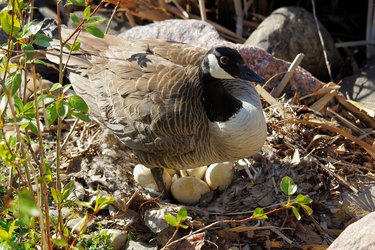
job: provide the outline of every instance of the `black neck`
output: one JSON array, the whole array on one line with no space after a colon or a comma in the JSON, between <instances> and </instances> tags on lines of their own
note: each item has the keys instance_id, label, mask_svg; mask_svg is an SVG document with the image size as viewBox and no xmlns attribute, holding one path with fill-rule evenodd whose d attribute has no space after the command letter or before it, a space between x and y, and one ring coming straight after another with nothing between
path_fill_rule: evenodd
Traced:
<instances>
[{"instance_id":1,"label":"black neck","mask_svg":"<svg viewBox=\"0 0 375 250\"><path fill-rule=\"evenodd\" d=\"M225 122L242 108L242 102L237 99L230 94L224 87L220 80L212 77L212 76L206 73L201 73L201 82L203 87L202 102L208 117L211 122Z\"/></svg>"}]
</instances>

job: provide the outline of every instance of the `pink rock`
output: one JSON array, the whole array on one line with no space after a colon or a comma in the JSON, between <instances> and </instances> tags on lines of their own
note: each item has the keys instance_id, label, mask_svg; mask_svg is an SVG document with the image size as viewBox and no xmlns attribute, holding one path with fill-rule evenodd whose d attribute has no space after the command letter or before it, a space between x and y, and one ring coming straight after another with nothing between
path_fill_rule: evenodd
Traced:
<instances>
[{"instance_id":1,"label":"pink rock","mask_svg":"<svg viewBox=\"0 0 375 250\"><path fill-rule=\"evenodd\" d=\"M260 48L255 46L240 44L235 44L224 40L215 29L212 25L202 21L187 19L189 20L171 19L143 26L138 26L131 29L120 34L119 37L129 40L146 39L160 39L192 44L193 45L209 48L219 45L225 45L235 47L239 50L244 59L251 68L258 74L267 80L277 74L286 72L291 63L274 57L271 54ZM294 75L284 91L287 97L292 97L296 92L300 92L302 96L313 92L321 87L325 84L312 76L309 72L299 66ZM283 74L280 75L267 84L267 90L269 91L277 85Z\"/></svg>"}]
</instances>

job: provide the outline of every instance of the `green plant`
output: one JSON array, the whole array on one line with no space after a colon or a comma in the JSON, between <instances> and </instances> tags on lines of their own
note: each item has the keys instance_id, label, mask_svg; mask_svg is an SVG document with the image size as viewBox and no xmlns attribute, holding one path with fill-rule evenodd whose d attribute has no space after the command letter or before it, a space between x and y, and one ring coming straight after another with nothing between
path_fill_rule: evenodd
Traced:
<instances>
[{"instance_id":1,"label":"green plant","mask_svg":"<svg viewBox=\"0 0 375 250\"><path fill-rule=\"evenodd\" d=\"M187 225L183 224L181 224L187 220L187 211L185 207L181 207L178 212L176 217L168 213L169 214L165 214L164 218L168 224L176 228L173 234L169 240L166 244L166 246L174 239L180 229L180 228L187 229L188 227Z\"/></svg>"},{"instance_id":2,"label":"green plant","mask_svg":"<svg viewBox=\"0 0 375 250\"><path fill-rule=\"evenodd\" d=\"M265 212L264 209L259 207L254 210L252 216L243 219L233 220L223 220L214 222L188 234L187 236L180 237L179 239L173 240L178 231L179 228L187 228L187 226L180 223L186 221L187 216L187 212L185 208L181 208L176 218L169 214L165 215L166 222L172 226L176 227L174 234L162 249L167 249L174 244L183 240L191 236L202 232L214 226L222 224L226 224L243 223L254 220L263 220L268 219L268 215L275 213L279 211L287 209L291 209L295 217L299 220L302 218L296 206L297 205L303 208L307 213L307 214L311 215L313 211L308 205L312 203L312 199L299 193L293 201L292 197L296 192L298 187L294 182L289 176L284 176L280 183L280 187L282 191L287 197L287 202L281 202L278 207L269 211Z\"/></svg>"},{"instance_id":3,"label":"green plant","mask_svg":"<svg viewBox=\"0 0 375 250\"><path fill-rule=\"evenodd\" d=\"M75 248L79 250L85 250L83 249L90 250L98 250L105 249L112 250L113 248L111 244L111 240L112 234L108 233L108 231L104 230L100 230L100 226L98 229L99 233L93 235L95 236L88 238L81 238L77 243Z\"/></svg>"},{"instance_id":4,"label":"green plant","mask_svg":"<svg viewBox=\"0 0 375 250\"><path fill-rule=\"evenodd\" d=\"M76 236L66 228L66 221L70 218L63 218L61 210L64 206L70 208L79 206L72 197L73 182L62 185L60 178L61 153L63 149L62 138L62 122L69 117L77 120L72 127L72 131L78 119L86 122L91 121L86 113L88 108L85 102L78 96L69 94L70 85L62 85L64 69L63 64L59 65L59 81L50 88L37 84L40 80L35 68L36 64L45 64L37 55L48 52L52 39L43 32L43 21L39 22L32 19L33 9L32 1L18 0L9 0L7 6L0 11L0 22L1 28L9 37L7 43L1 44L0 63L0 196L7 198L0 201L0 248L8 249L33 249L37 246L44 249L52 249L54 245L61 247L75 247L67 244L68 240ZM81 22L81 27L98 36L103 36L103 32L93 26L106 19L93 15L101 5L90 14L91 10L84 0L70 0L70 4L76 3L85 5L85 15ZM91 215L85 207L88 222L97 212L111 202L111 198L97 197L97 202ZM61 45L66 47L71 51L78 50L80 43L67 41L60 41ZM46 133L53 124L57 124L56 133L51 136L57 140L51 144L51 139L46 139ZM57 207L57 218L50 216L50 209ZM37 144L39 148L38 153L34 152L32 143ZM48 154L47 147L55 151L54 157ZM57 1L57 12L59 17L61 1ZM77 28L73 34L78 35L81 28ZM29 88L32 93L31 97L28 93ZM57 235L51 240L51 234ZM62 26L59 18L58 27Z\"/></svg>"},{"instance_id":5,"label":"green plant","mask_svg":"<svg viewBox=\"0 0 375 250\"><path fill-rule=\"evenodd\" d=\"M299 220L301 219L301 216L298 210L294 205L298 205L304 209L307 214L311 215L314 211L307 205L312 203L312 199L302 194L298 194L296 198L292 201L291 196L295 194L297 190L297 186L292 179L288 176L284 176L280 184L280 187L283 193L288 196L288 198L287 202L283 203L281 203L281 206L287 209L291 209L296 218Z\"/></svg>"}]
</instances>

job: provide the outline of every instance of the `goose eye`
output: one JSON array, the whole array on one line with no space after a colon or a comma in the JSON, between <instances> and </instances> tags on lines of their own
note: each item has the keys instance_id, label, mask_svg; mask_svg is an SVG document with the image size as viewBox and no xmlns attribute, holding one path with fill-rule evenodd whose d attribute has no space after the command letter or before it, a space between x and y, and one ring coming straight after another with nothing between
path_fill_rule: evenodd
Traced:
<instances>
[{"instance_id":1,"label":"goose eye","mask_svg":"<svg viewBox=\"0 0 375 250\"><path fill-rule=\"evenodd\" d=\"M229 63L229 58L225 56L221 56L220 59L219 58L221 64L225 65Z\"/></svg>"}]
</instances>

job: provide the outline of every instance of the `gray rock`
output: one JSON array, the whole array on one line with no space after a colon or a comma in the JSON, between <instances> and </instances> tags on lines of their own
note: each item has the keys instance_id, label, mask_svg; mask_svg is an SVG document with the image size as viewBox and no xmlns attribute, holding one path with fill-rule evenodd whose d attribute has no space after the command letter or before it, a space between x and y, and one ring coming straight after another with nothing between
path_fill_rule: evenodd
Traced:
<instances>
[{"instance_id":1,"label":"gray rock","mask_svg":"<svg viewBox=\"0 0 375 250\"><path fill-rule=\"evenodd\" d=\"M111 234L111 245L113 248L113 250L117 250L124 249L127 239L127 233L120 230L114 229L102 229L101 232L105 231L108 233L106 234Z\"/></svg>"},{"instance_id":2,"label":"gray rock","mask_svg":"<svg viewBox=\"0 0 375 250\"><path fill-rule=\"evenodd\" d=\"M67 222L67 227L72 231L76 232L80 232L86 224L86 219L83 217L79 217L72 219ZM94 221L92 221L87 224L87 228L91 227L93 225Z\"/></svg>"},{"instance_id":3,"label":"gray rock","mask_svg":"<svg viewBox=\"0 0 375 250\"><path fill-rule=\"evenodd\" d=\"M85 193L86 191L82 184L77 181L74 181L74 194L71 195L75 195L78 199L79 200L83 201L85 197Z\"/></svg>"},{"instance_id":4,"label":"gray rock","mask_svg":"<svg viewBox=\"0 0 375 250\"><path fill-rule=\"evenodd\" d=\"M328 248L328 250L360 250L375 249L375 212L373 212L352 224L347 227L339 236Z\"/></svg>"},{"instance_id":5,"label":"gray rock","mask_svg":"<svg viewBox=\"0 0 375 250\"><path fill-rule=\"evenodd\" d=\"M145 225L154 233L158 233L164 229L168 227L168 223L166 221L164 217L167 211L165 210L167 209L152 209L154 210L149 210L145 211L144 218Z\"/></svg>"},{"instance_id":6,"label":"gray rock","mask_svg":"<svg viewBox=\"0 0 375 250\"><path fill-rule=\"evenodd\" d=\"M158 39L188 43L203 47L210 47L219 44L228 43L221 37L214 27L206 22L198 20L189 19L187 20L171 19L168 20L157 22L147 25L134 27L118 35L120 37L127 40L148 39Z\"/></svg>"},{"instance_id":7,"label":"gray rock","mask_svg":"<svg viewBox=\"0 0 375 250\"><path fill-rule=\"evenodd\" d=\"M141 242L132 241L128 241L125 248L127 250L155 250L157 249L156 245L155 247L147 245Z\"/></svg>"},{"instance_id":8,"label":"gray rock","mask_svg":"<svg viewBox=\"0 0 375 250\"><path fill-rule=\"evenodd\" d=\"M61 210L61 211L63 218L65 218L71 214L71 210L67 207L63 207ZM50 209L49 211L50 217L58 217L58 211L54 209Z\"/></svg>"},{"instance_id":9,"label":"gray rock","mask_svg":"<svg viewBox=\"0 0 375 250\"><path fill-rule=\"evenodd\" d=\"M298 53L303 53L306 55L300 65L322 81L330 80L325 62L321 43L319 37L317 28L312 14L303 8L295 7L283 7L276 10L269 15L249 37L245 44L257 46L266 50L276 57L288 61L292 61ZM342 60L335 46L333 39L326 29L320 23L320 27L331 67L331 69L334 77L342 64Z\"/></svg>"},{"instance_id":10,"label":"gray rock","mask_svg":"<svg viewBox=\"0 0 375 250\"><path fill-rule=\"evenodd\" d=\"M351 99L362 103L366 105L371 108L375 108L375 65L371 65L362 69L360 73L352 76L347 77L342 79L341 88L342 93L348 93Z\"/></svg>"}]
</instances>

